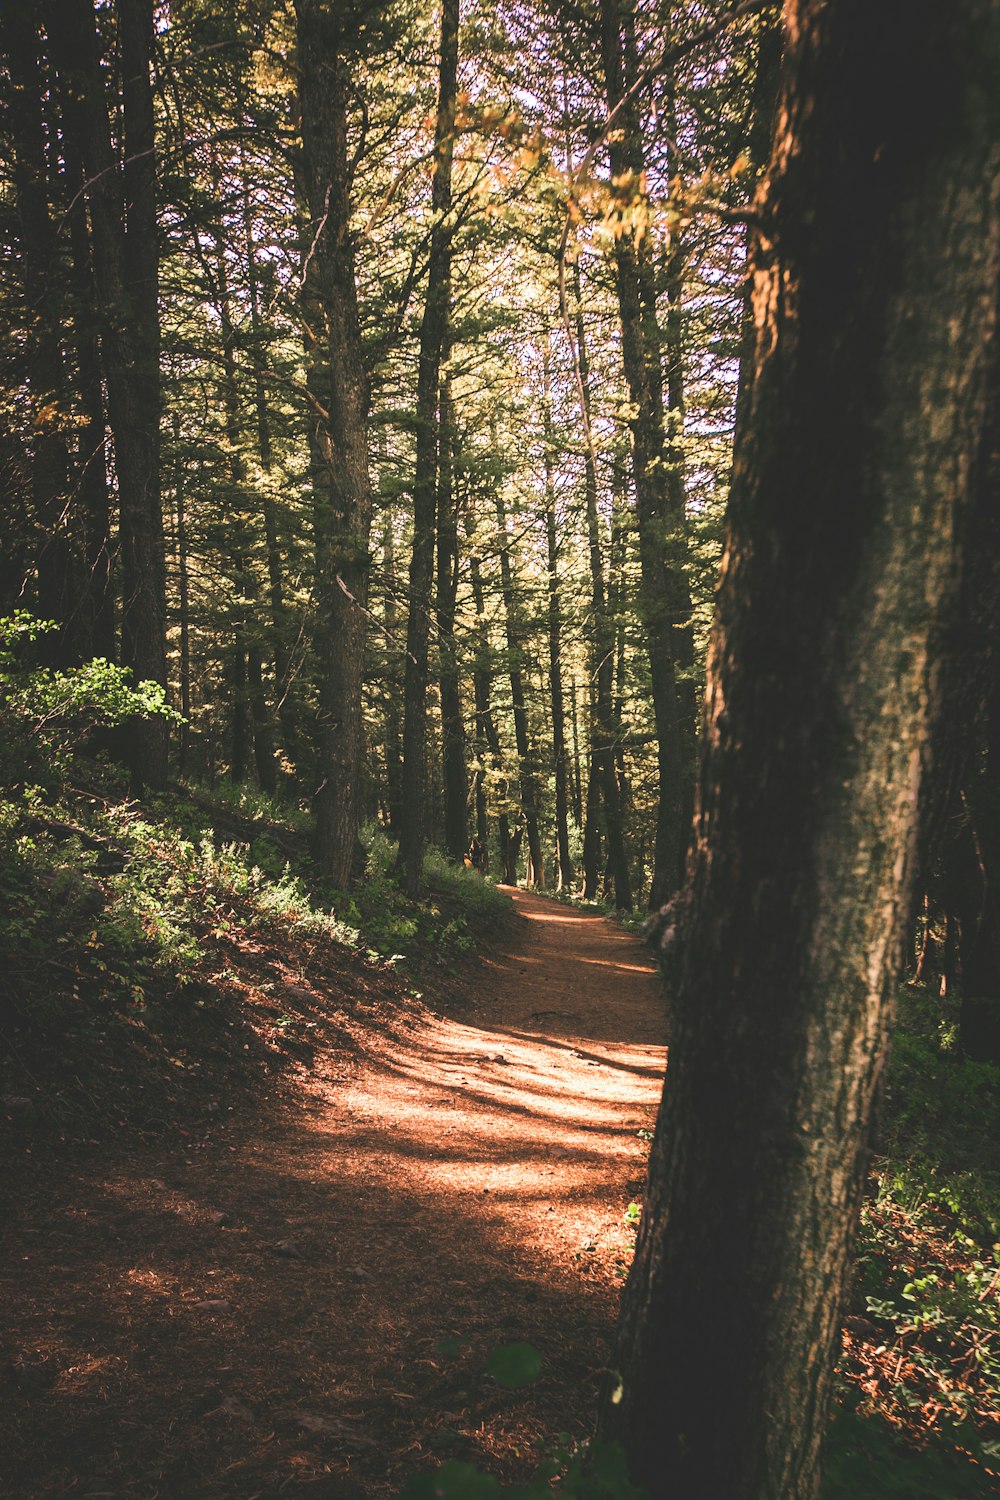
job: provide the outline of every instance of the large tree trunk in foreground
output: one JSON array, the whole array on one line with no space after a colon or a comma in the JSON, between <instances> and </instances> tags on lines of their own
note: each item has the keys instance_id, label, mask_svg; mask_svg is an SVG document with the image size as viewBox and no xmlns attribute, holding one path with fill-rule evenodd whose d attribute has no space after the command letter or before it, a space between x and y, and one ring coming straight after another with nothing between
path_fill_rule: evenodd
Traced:
<instances>
[{"instance_id":1,"label":"large tree trunk in foreground","mask_svg":"<svg viewBox=\"0 0 1000 1500\"><path fill-rule=\"evenodd\" d=\"M344 50L357 42L353 25L317 0L297 0L299 81L302 123L302 177L308 215L305 237L302 300L309 362L307 380L314 407L310 440L316 559L316 648L319 678L314 853L320 871L340 887L351 880L357 836L364 746L361 693L366 624L372 498L368 464L367 422L369 391L359 328L353 245L350 232L350 174L347 137L350 66Z\"/></svg>"},{"instance_id":2,"label":"large tree trunk in foreground","mask_svg":"<svg viewBox=\"0 0 1000 1500\"><path fill-rule=\"evenodd\" d=\"M699 798L684 921L665 958L676 963L670 1078L652 1150L648 1199L620 1322L621 1401L607 1406L604 1429L623 1438L635 1475L654 1495L699 1500L814 1500L842 1297L864 1182L868 1142L912 896L919 798L941 696L941 634L952 608L985 432L1000 265L1000 122L993 97L1000 60L1000 7L995 0L894 0L874 10L862 0L793 0L786 10L786 60L771 174L756 203L760 227L754 272L755 356L737 447L728 537L710 667Z\"/></svg>"}]
</instances>

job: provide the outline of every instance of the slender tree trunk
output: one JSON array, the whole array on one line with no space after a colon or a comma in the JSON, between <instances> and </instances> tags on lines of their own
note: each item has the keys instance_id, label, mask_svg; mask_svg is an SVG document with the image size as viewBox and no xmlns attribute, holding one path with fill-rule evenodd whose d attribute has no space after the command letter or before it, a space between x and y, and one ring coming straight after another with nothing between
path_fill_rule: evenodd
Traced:
<instances>
[{"instance_id":1,"label":"slender tree trunk","mask_svg":"<svg viewBox=\"0 0 1000 1500\"><path fill-rule=\"evenodd\" d=\"M583 829L582 769L578 704L578 690L575 675L570 676L570 694L572 741L572 775L571 784L573 811L573 816L578 828Z\"/></svg>"},{"instance_id":2,"label":"slender tree trunk","mask_svg":"<svg viewBox=\"0 0 1000 1500\"><path fill-rule=\"evenodd\" d=\"M432 200L433 224L429 254L428 285L420 338L416 416L416 457L413 492L414 522L410 571L404 706L403 783L403 819L399 849L399 868L411 897L416 895L421 881L425 836L426 760L426 715L431 597L434 563L435 498L439 445L438 407L440 368L448 332L452 228L448 218L451 207L451 177L457 85L459 0L443 0L438 108L435 136Z\"/></svg>"},{"instance_id":3,"label":"slender tree trunk","mask_svg":"<svg viewBox=\"0 0 1000 1500\"><path fill-rule=\"evenodd\" d=\"M301 175L308 217L305 228L301 304L307 339L307 382L312 404L310 447L316 563L315 645L319 682L314 853L320 871L338 886L349 885L355 862L364 756L362 693L372 503L368 451L369 384L359 328L351 218L348 119L351 78L345 49L356 44L355 34L338 11L317 0L296 0L302 144Z\"/></svg>"},{"instance_id":4,"label":"slender tree trunk","mask_svg":"<svg viewBox=\"0 0 1000 1500\"><path fill-rule=\"evenodd\" d=\"M176 546L177 553L180 654L180 704L183 721L180 731L179 771L182 776L187 773L189 766L191 731L191 709L190 601L186 501L184 485L184 472L178 455L175 473ZM179 414L175 414L174 430L175 452L178 446L180 423Z\"/></svg>"},{"instance_id":5,"label":"slender tree trunk","mask_svg":"<svg viewBox=\"0 0 1000 1500\"><path fill-rule=\"evenodd\" d=\"M86 648L89 653L113 661L116 652L112 564L111 508L106 453L106 422L97 321L95 317L96 296L90 232L87 217L85 172L79 150L79 137L72 102L63 95L60 100L63 122L67 206L72 264L73 309L72 318L76 355L78 392L83 422L79 436L74 483L84 528L84 562L86 573Z\"/></svg>"},{"instance_id":6,"label":"slender tree trunk","mask_svg":"<svg viewBox=\"0 0 1000 1500\"><path fill-rule=\"evenodd\" d=\"M62 273L55 227L49 208L50 191L42 102L46 92L40 62L37 18L31 5L10 5L0 11L0 42L10 81L8 108L26 318L26 350L31 438L30 467L37 573L37 609L40 617L56 622L59 631L40 640L40 654L48 665L65 666L79 660L79 621L74 616L72 548L68 522L68 459L60 318Z\"/></svg>"},{"instance_id":7,"label":"slender tree trunk","mask_svg":"<svg viewBox=\"0 0 1000 1500\"><path fill-rule=\"evenodd\" d=\"M489 844L486 823L487 798L484 784L487 753L494 773L496 788L498 842L503 879L511 885L516 881L516 846L510 830L507 809L508 788L501 743L492 706L493 690L493 673L483 583L478 559L473 546L474 520L471 510L471 501L468 496L464 519L469 548L470 573L477 626L473 675L479 760L482 768L477 783L477 834L489 865Z\"/></svg>"},{"instance_id":8,"label":"slender tree trunk","mask_svg":"<svg viewBox=\"0 0 1000 1500\"><path fill-rule=\"evenodd\" d=\"M754 266L755 364L736 456L723 575L709 664L705 738L685 915L664 925L664 962L674 968L670 1080L654 1138L647 1200L618 1333L621 1400L605 1409L604 1429L623 1438L635 1476L654 1495L709 1500L815 1500L846 1273L864 1186L868 1145L912 897L921 792L942 695L941 640L952 610L977 472L982 468L1000 281L1000 128L992 94L1000 60L1000 8L991 0L891 2L875 16L863 0L793 0L788 6L784 85L771 174L754 207L761 232Z\"/></svg>"},{"instance_id":9,"label":"slender tree trunk","mask_svg":"<svg viewBox=\"0 0 1000 1500\"><path fill-rule=\"evenodd\" d=\"M536 764L536 753L529 734L527 704L521 658L522 629L519 610L515 597L511 564L509 534L503 497L498 487L495 498L501 573L501 584L507 645L508 673L511 689L515 741L518 755L521 803L528 846L528 861L527 884L544 886L545 880L539 828L539 797Z\"/></svg>"},{"instance_id":10,"label":"slender tree trunk","mask_svg":"<svg viewBox=\"0 0 1000 1500\"><path fill-rule=\"evenodd\" d=\"M591 741L589 750L583 843L583 878L582 897L586 900L597 900L600 881L602 844L601 819L601 785L600 752L593 742L598 729L593 703L591 703L590 724Z\"/></svg>"},{"instance_id":11,"label":"slender tree trunk","mask_svg":"<svg viewBox=\"0 0 1000 1500\"><path fill-rule=\"evenodd\" d=\"M588 441L585 457L585 499L590 567L594 646L592 662L592 675L596 690L593 704L595 716L591 728L591 777L597 778L603 804L609 868L612 874L616 907L628 911L633 904L623 830L618 782L615 769L614 750L617 738L613 709L614 633L607 601L598 500L598 478L593 444ZM574 292L576 304L577 363L585 429L590 432L589 360L578 263L574 267ZM600 846L596 809L588 783L587 812L584 845L584 898L596 899L599 876Z\"/></svg>"},{"instance_id":12,"label":"slender tree trunk","mask_svg":"<svg viewBox=\"0 0 1000 1500\"><path fill-rule=\"evenodd\" d=\"M462 861L468 849L468 778L458 663L454 636L458 586L458 520L453 463L454 421L449 376L441 382L439 470L437 505L437 573L436 614L438 637L444 795L444 835L446 851L453 860Z\"/></svg>"},{"instance_id":13,"label":"slender tree trunk","mask_svg":"<svg viewBox=\"0 0 1000 1500\"><path fill-rule=\"evenodd\" d=\"M275 499L265 483L261 499L267 561L271 652L274 665L277 712L284 748L291 761L295 760L299 738L293 707L290 700L289 621L284 596L284 569ZM265 476L270 475L273 465L273 449L267 388L264 332L248 170L241 155L240 170L245 263L251 323L250 357L252 369L258 455Z\"/></svg>"},{"instance_id":14,"label":"slender tree trunk","mask_svg":"<svg viewBox=\"0 0 1000 1500\"><path fill-rule=\"evenodd\" d=\"M562 612L559 587L556 500L553 461L555 446L551 409L549 349L546 342L543 352L543 423L545 480L548 606L549 679L552 707L553 755L557 849L557 889L571 889L574 878L569 842L568 813L568 770L565 729L565 710L562 677Z\"/></svg>"},{"instance_id":15,"label":"slender tree trunk","mask_svg":"<svg viewBox=\"0 0 1000 1500\"><path fill-rule=\"evenodd\" d=\"M401 685L398 672L394 669L388 675L385 685L384 704L385 720L384 724L386 769L390 831L398 838L402 824L402 775L401 732L397 693ZM384 573L383 616L388 648L396 661L397 595L397 580L395 570L394 531L394 515L391 504L385 513L383 533L383 565Z\"/></svg>"},{"instance_id":16,"label":"slender tree trunk","mask_svg":"<svg viewBox=\"0 0 1000 1500\"><path fill-rule=\"evenodd\" d=\"M234 629L230 660L231 696L230 751L230 773L232 780L238 783L246 782L248 773L251 732L248 697L246 651L244 631L238 623Z\"/></svg>"},{"instance_id":17,"label":"slender tree trunk","mask_svg":"<svg viewBox=\"0 0 1000 1500\"><path fill-rule=\"evenodd\" d=\"M235 582L242 612L236 623L237 678L241 691L234 699L234 716L240 719L239 727L234 722L234 743L241 743L252 725L254 760L261 790L273 795L277 785L272 724L264 687L260 646L255 638L257 586L249 559L250 538L247 534L247 515L250 510L244 457L235 331L225 246L220 233L215 233L215 277L223 359L223 389L231 490L230 516ZM234 768L234 779L243 780L247 770L247 756L242 756L239 776ZM221 191L221 175L213 156L213 175L217 192Z\"/></svg>"}]
</instances>

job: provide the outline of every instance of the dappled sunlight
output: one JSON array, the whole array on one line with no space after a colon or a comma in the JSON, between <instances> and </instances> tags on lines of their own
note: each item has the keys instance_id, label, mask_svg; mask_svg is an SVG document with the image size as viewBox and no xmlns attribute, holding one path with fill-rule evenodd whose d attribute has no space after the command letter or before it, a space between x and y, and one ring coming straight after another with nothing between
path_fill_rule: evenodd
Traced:
<instances>
[{"instance_id":1,"label":"dappled sunlight","mask_svg":"<svg viewBox=\"0 0 1000 1500\"><path fill-rule=\"evenodd\" d=\"M331 1178L362 1165L367 1181L441 1203L441 1215L485 1215L494 1241L552 1265L564 1264L583 1232L624 1252L632 1241L621 1214L622 1182L641 1183L645 1166L645 1139L659 1101L666 1061L662 1035L662 1003L655 976L637 941L611 929L606 921L565 913L550 903L518 893L518 910L533 924L527 946L495 965L488 1024L428 1014L380 1039L374 1061L380 1076L379 1087L340 1091L335 1110L312 1119L309 1132ZM618 1036L659 1030L657 1042L613 1039ZM565 976L569 993L565 1001L552 993ZM581 980L581 963L595 970L594 978ZM620 960L606 955L620 944L626 951ZM303 1161L303 1173L315 1173L315 1162Z\"/></svg>"}]
</instances>

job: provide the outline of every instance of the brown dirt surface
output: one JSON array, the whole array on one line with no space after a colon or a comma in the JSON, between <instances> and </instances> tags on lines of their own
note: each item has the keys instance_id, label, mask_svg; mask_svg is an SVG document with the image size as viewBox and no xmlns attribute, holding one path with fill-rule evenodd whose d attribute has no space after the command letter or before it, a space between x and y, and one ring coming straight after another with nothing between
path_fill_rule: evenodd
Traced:
<instances>
[{"instance_id":1,"label":"brown dirt surface","mask_svg":"<svg viewBox=\"0 0 1000 1500\"><path fill-rule=\"evenodd\" d=\"M11 1497L113 1497L117 1500L386 1496L435 1458L459 1457L512 1481L532 1472L538 1441L588 1430L634 1235L625 1211L642 1194L647 1146L665 1070L665 1004L643 944L602 918L516 891L517 917L497 950L482 954L431 1008L390 988L382 998L369 980L351 996L349 964L340 980L337 1023L311 1030L292 1088L287 1077L253 1108L212 1105L152 1135L122 1130L116 1139L47 1138L15 1123L6 1138L0 1494ZM515 1341L531 1344L544 1358L540 1379L519 1391L503 1390L485 1370L490 1351ZM296 995L324 1012L325 985L305 969Z\"/></svg>"}]
</instances>

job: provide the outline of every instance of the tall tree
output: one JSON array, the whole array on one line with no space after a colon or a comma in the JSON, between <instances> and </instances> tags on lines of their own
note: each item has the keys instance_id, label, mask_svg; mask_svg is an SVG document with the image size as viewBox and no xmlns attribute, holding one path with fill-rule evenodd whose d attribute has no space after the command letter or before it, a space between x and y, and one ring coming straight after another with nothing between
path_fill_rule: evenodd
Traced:
<instances>
[{"instance_id":1,"label":"tall tree","mask_svg":"<svg viewBox=\"0 0 1000 1500\"><path fill-rule=\"evenodd\" d=\"M319 0L296 0L298 77L302 143L300 169L306 210L300 300L306 332L310 406L310 465L316 555L315 648L319 686L314 851L319 868L340 887L350 883L359 823L359 792L364 755L361 694L366 627L372 499L368 450L369 381L361 342L351 221L351 158L348 145L348 117L355 52L362 31L350 6L331 8Z\"/></svg>"},{"instance_id":2,"label":"tall tree","mask_svg":"<svg viewBox=\"0 0 1000 1500\"><path fill-rule=\"evenodd\" d=\"M455 633L459 572L457 496L455 486L455 435L454 410L450 377L445 373L440 392L438 488L437 499L437 550L436 619L438 635L439 678L441 710L445 849L453 860L462 861L468 848L468 780L458 658Z\"/></svg>"},{"instance_id":3,"label":"tall tree","mask_svg":"<svg viewBox=\"0 0 1000 1500\"><path fill-rule=\"evenodd\" d=\"M112 432L118 490L121 573L121 661L140 679L166 684L165 566L160 484L160 335L158 290L158 233L156 211L156 140L151 75L153 27L153 0L118 0L119 56L115 78L121 130L117 144L112 137L107 104L101 42L92 0L67 0L46 7L48 34L69 105L66 129L79 131L93 238L93 267L109 423ZM134 783L155 788L166 782L167 736L163 718L136 718L129 727L129 757Z\"/></svg>"},{"instance_id":4,"label":"tall tree","mask_svg":"<svg viewBox=\"0 0 1000 1500\"><path fill-rule=\"evenodd\" d=\"M449 321L453 226L450 222L458 63L459 0L442 0L439 91L433 155L432 216L428 268L428 281L420 338L416 408L416 456L413 487L413 543L409 581L403 760L402 825L399 848L399 863L409 895L416 896L421 881L425 838L426 720L431 592L434 564L436 493L440 443L439 380Z\"/></svg>"},{"instance_id":5,"label":"tall tree","mask_svg":"<svg viewBox=\"0 0 1000 1500\"><path fill-rule=\"evenodd\" d=\"M555 446L551 407L551 374L549 348L547 338L543 348L543 442L544 448L546 552L548 597L549 677L551 699L552 740L557 848L557 889L571 888L574 876L569 844L569 828L568 763L565 728L565 707L562 671L562 608L560 592L554 461Z\"/></svg>"},{"instance_id":6,"label":"tall tree","mask_svg":"<svg viewBox=\"0 0 1000 1500\"><path fill-rule=\"evenodd\" d=\"M951 613L975 489L987 456L1000 279L1000 121L993 96L1000 59L1000 7L995 0L890 0L875 13L861 0L794 0L787 6L784 78L770 175L755 204L754 352L737 445L723 577L711 653L700 788L685 917L664 936L675 969L670 1079L652 1147L649 1193L620 1323L621 1400L606 1407L605 1427L623 1436L636 1476L656 1495L814 1500L844 1282L865 1179L867 1149L911 903L919 803L942 693L942 627Z\"/></svg>"},{"instance_id":7,"label":"tall tree","mask_svg":"<svg viewBox=\"0 0 1000 1500\"><path fill-rule=\"evenodd\" d=\"M13 147L13 175L19 222L20 258L27 315L27 372L30 402L32 445L30 460L32 502L37 533L37 606L41 617L59 624L46 653L50 661L61 666L78 659L74 641L79 639L79 621L75 619L73 554L69 523L69 474L59 289L61 281L56 228L50 212L50 190L43 99L48 92L42 78L38 16L33 5L6 7L0 16L0 45L10 78L9 115Z\"/></svg>"}]
</instances>

